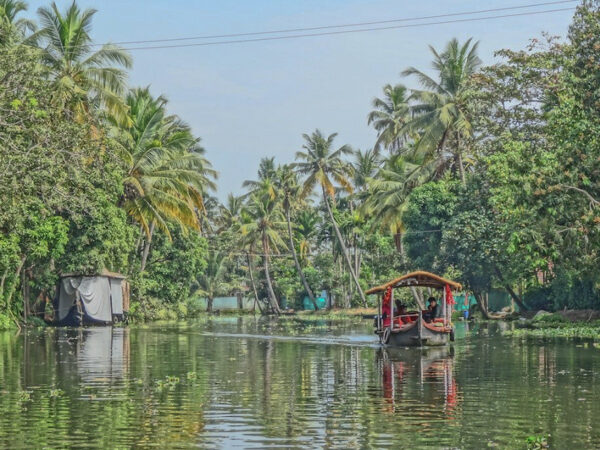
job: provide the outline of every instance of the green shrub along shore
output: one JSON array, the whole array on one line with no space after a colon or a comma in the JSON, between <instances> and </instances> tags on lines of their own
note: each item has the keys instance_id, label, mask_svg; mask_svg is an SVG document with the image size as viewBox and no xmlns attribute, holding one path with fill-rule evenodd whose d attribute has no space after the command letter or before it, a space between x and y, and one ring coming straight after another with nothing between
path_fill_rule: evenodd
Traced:
<instances>
[{"instance_id":1,"label":"green shrub along shore","mask_svg":"<svg viewBox=\"0 0 600 450\"><path fill-rule=\"evenodd\" d=\"M557 313L542 315L536 318L517 324L516 329L504 332L505 335L517 337L538 337L551 338L555 337L562 338L579 338L600 340L600 320L588 321L580 321L574 322L567 319Z\"/></svg>"},{"instance_id":2,"label":"green shrub along shore","mask_svg":"<svg viewBox=\"0 0 600 450\"><path fill-rule=\"evenodd\" d=\"M520 310L600 309L600 0L583 0L576 9L566 37L533 39L525 50L499 50L487 66L479 57L477 39L451 40L431 53L433 71L406 67L400 79L390 81L364 110L365 121L376 133L372 149L356 149L331 130L297 130L303 141L283 162L264 154L255 174L249 174L240 194L217 198L217 174L192 127L173 112L166 98L147 87L129 86L127 76L134 60L127 50L114 44L97 45L92 33L96 10L82 10L75 1L60 8L53 4L31 13L21 0L0 0L0 329L39 323L49 310L60 273L97 274L105 269L125 275L131 284L131 322L186 319L211 310L214 297L243 295L254 299L263 313L281 314L284 301L297 311L324 290L331 294L337 310L374 307L374 298L366 298L364 290L414 270L427 270L460 282L475 298L484 317L493 318L487 309L487 294L494 289L506 290ZM519 333L583 333L588 325L537 326ZM400 299L417 307L410 291ZM208 298L207 309L194 299ZM317 314L342 315L336 311Z\"/></svg>"}]
</instances>

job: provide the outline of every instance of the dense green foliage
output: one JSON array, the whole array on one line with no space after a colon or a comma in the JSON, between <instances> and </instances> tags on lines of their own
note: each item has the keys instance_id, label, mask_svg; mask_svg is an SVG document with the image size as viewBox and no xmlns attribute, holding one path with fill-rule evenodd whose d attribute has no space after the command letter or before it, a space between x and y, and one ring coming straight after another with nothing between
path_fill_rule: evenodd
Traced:
<instances>
[{"instance_id":1,"label":"dense green foliage","mask_svg":"<svg viewBox=\"0 0 600 450\"><path fill-rule=\"evenodd\" d=\"M375 100L367 121L378 133L372 150L360 151L319 130L304 135L304 146L287 165L266 157L261 161L256 179L244 182L247 193L220 204L211 194L216 176L198 139L180 118L169 113L166 99L145 89L127 89L126 71L132 58L120 47L107 45L94 52L91 38L93 10L81 11L75 3L62 12L54 5L39 10L39 25L22 18L25 3L5 0L0 11L0 112L0 303L2 324L23 315L41 315L61 272L95 273L103 269L124 272L132 282L132 316L142 318L186 316L192 296L246 295L254 298L257 309L279 313L284 305L297 309L326 290L330 306L344 307L373 305L363 290L410 269L426 269L458 279L473 293L487 316L486 295L492 288L506 289L520 308L600 308L600 67L600 1L584 0L576 12L566 40L534 40L525 51L500 50L497 63L484 67L477 54L478 42L451 40L440 52L432 48L433 73L410 67L402 73L419 85L413 90L399 83L383 87L384 98Z\"/></svg>"}]
</instances>

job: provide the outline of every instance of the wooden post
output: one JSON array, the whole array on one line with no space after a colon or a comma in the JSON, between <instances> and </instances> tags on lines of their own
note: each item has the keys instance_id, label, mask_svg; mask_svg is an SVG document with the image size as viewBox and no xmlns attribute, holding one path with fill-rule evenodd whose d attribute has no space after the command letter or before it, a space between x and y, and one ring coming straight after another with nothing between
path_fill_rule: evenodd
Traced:
<instances>
[{"instance_id":1,"label":"wooden post","mask_svg":"<svg viewBox=\"0 0 600 450\"><path fill-rule=\"evenodd\" d=\"M422 340L422 320L423 322L422 314L422 310L419 310L418 321L418 336L419 344L421 344Z\"/></svg>"},{"instance_id":2,"label":"wooden post","mask_svg":"<svg viewBox=\"0 0 600 450\"><path fill-rule=\"evenodd\" d=\"M381 317L381 303L382 295L378 296L378 307L377 326L377 330L380 331L381 331L382 324Z\"/></svg>"},{"instance_id":3,"label":"wooden post","mask_svg":"<svg viewBox=\"0 0 600 450\"><path fill-rule=\"evenodd\" d=\"M391 292L390 303L390 334L393 329L394 317L394 291L392 288Z\"/></svg>"},{"instance_id":4,"label":"wooden post","mask_svg":"<svg viewBox=\"0 0 600 450\"><path fill-rule=\"evenodd\" d=\"M448 316L447 312L446 291L444 287L443 290L443 300L442 298L443 304L443 309L442 307L443 313L444 323L445 325L448 321L447 316Z\"/></svg>"}]
</instances>

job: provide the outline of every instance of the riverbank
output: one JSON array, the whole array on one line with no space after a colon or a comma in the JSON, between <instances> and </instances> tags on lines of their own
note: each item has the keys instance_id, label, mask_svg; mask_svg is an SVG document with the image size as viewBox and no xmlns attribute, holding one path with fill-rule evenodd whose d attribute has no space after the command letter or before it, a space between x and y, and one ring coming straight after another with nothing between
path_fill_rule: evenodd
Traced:
<instances>
[{"instance_id":1,"label":"riverbank","mask_svg":"<svg viewBox=\"0 0 600 450\"><path fill-rule=\"evenodd\" d=\"M515 329L504 332L505 335L519 337L548 337L571 338L586 338L600 340L600 320L587 320L567 319L568 315L556 313L540 315L532 319L522 321L518 323ZM592 317L592 315L580 314L577 315L571 314L572 317Z\"/></svg>"}]
</instances>

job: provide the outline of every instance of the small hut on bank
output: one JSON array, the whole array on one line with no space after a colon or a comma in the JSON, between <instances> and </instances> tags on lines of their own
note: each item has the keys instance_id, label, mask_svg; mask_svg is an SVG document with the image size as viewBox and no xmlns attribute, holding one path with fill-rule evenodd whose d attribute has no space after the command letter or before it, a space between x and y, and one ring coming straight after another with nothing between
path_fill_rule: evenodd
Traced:
<instances>
[{"instance_id":1,"label":"small hut on bank","mask_svg":"<svg viewBox=\"0 0 600 450\"><path fill-rule=\"evenodd\" d=\"M88 324L107 325L124 319L126 314L129 310L129 285L123 275L105 270L97 275L67 274L60 276L57 288L57 293L54 304L55 316L55 323L62 325L84 325Z\"/></svg>"}]
</instances>

